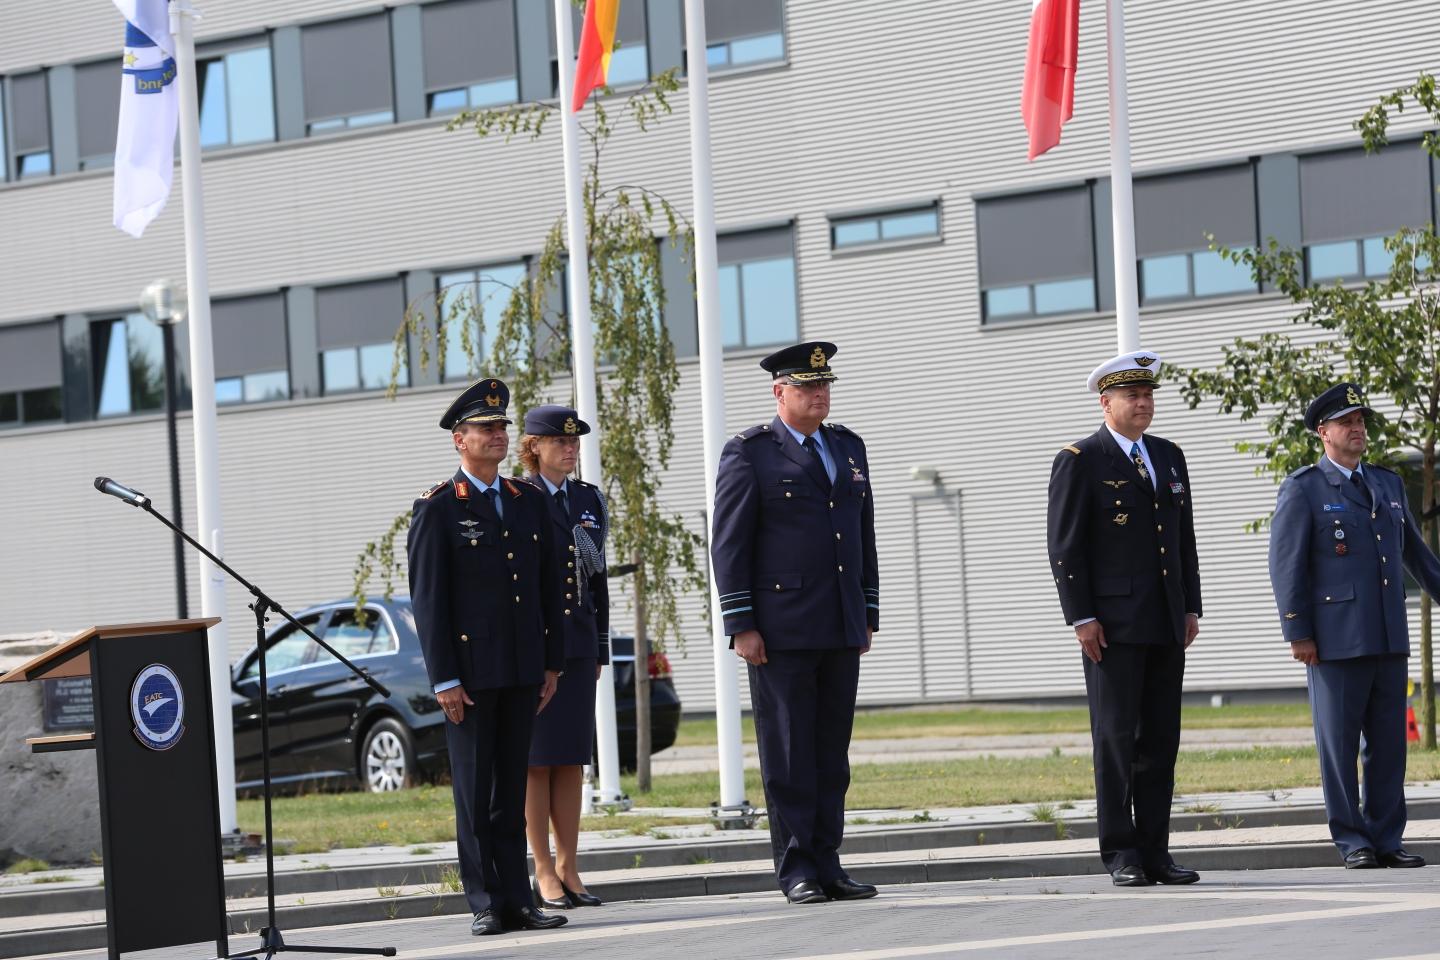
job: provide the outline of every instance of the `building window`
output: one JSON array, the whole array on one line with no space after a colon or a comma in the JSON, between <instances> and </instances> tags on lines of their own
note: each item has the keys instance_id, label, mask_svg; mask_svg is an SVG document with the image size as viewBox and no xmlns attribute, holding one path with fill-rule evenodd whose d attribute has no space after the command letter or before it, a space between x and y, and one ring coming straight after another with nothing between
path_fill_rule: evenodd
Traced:
<instances>
[{"instance_id":1,"label":"building window","mask_svg":"<svg viewBox=\"0 0 1440 960\"><path fill-rule=\"evenodd\" d=\"M938 204L929 205L860 216L831 219L831 246L835 250L877 246L914 240L940 237L940 220Z\"/></svg>"},{"instance_id":2,"label":"building window","mask_svg":"<svg viewBox=\"0 0 1440 960\"><path fill-rule=\"evenodd\" d=\"M517 46L513 0L454 0L421 7L425 82L429 114L434 115L467 109L500 106L518 101Z\"/></svg>"},{"instance_id":3,"label":"building window","mask_svg":"<svg viewBox=\"0 0 1440 960\"><path fill-rule=\"evenodd\" d=\"M1092 205L1091 188L1087 186L977 201L976 208L983 321L988 323L1028 317L1091 311L1096 309Z\"/></svg>"},{"instance_id":4,"label":"building window","mask_svg":"<svg viewBox=\"0 0 1440 960\"><path fill-rule=\"evenodd\" d=\"M96 417L108 417L163 409L165 404L163 336L159 327L138 312L123 317L98 320L90 323L92 378Z\"/></svg>"},{"instance_id":5,"label":"building window","mask_svg":"<svg viewBox=\"0 0 1440 960\"><path fill-rule=\"evenodd\" d=\"M118 116L122 77L120 64L112 59L78 66L75 71L77 141L80 170L107 168L113 165L118 125Z\"/></svg>"},{"instance_id":6,"label":"building window","mask_svg":"<svg viewBox=\"0 0 1440 960\"><path fill-rule=\"evenodd\" d=\"M61 335L58 322L50 322L0 327L0 428L57 421L63 419Z\"/></svg>"},{"instance_id":7,"label":"building window","mask_svg":"<svg viewBox=\"0 0 1440 960\"><path fill-rule=\"evenodd\" d=\"M799 326L792 227L786 227L725 235L718 238L718 278L723 344L727 348L745 348L793 342L799 339Z\"/></svg>"},{"instance_id":8,"label":"building window","mask_svg":"<svg viewBox=\"0 0 1440 960\"><path fill-rule=\"evenodd\" d=\"M307 131L310 135L394 122L394 108L389 23L386 13L307 26L302 32L303 83Z\"/></svg>"},{"instance_id":9,"label":"building window","mask_svg":"<svg viewBox=\"0 0 1440 960\"><path fill-rule=\"evenodd\" d=\"M1301 232L1309 281L1354 280L1388 274L1392 257L1384 248L1383 239L1406 227L1419 228L1432 222L1429 157L1413 143L1397 143L1381 153L1367 156L1360 150L1335 151L1300 158Z\"/></svg>"},{"instance_id":10,"label":"building window","mask_svg":"<svg viewBox=\"0 0 1440 960\"><path fill-rule=\"evenodd\" d=\"M1228 261L1208 248L1207 234L1213 234L1218 245L1243 250L1255 245L1257 229L1254 174L1251 164L1138 179L1134 188L1135 234L1141 301L1146 304L1221 295L1259 292L1247 266Z\"/></svg>"},{"instance_id":11,"label":"building window","mask_svg":"<svg viewBox=\"0 0 1440 960\"><path fill-rule=\"evenodd\" d=\"M201 146L207 148L273 141L276 137L275 111L271 52L267 42L262 39L206 48L197 57L200 109L199 117Z\"/></svg>"},{"instance_id":12,"label":"building window","mask_svg":"<svg viewBox=\"0 0 1440 960\"><path fill-rule=\"evenodd\" d=\"M212 319L216 402L223 404L248 403L289 399L288 342L284 297L279 294L262 295L215 301L212 305Z\"/></svg>"},{"instance_id":13,"label":"building window","mask_svg":"<svg viewBox=\"0 0 1440 960\"><path fill-rule=\"evenodd\" d=\"M647 28L644 2L632 0L621 4L617 19L615 45L611 58L607 75L607 86L617 88L646 83L650 78L647 45ZM552 69L552 87L558 96L559 72L553 30L549 34L549 44ZM583 10L576 8L572 15L573 33L577 55L583 22Z\"/></svg>"},{"instance_id":14,"label":"building window","mask_svg":"<svg viewBox=\"0 0 1440 960\"><path fill-rule=\"evenodd\" d=\"M390 383L395 354L394 339L403 321L405 306L402 282L396 278L317 289L317 335L322 371L322 394L327 395L365 390L387 389ZM408 361L403 347L396 381L399 386L408 386Z\"/></svg>"},{"instance_id":15,"label":"building window","mask_svg":"<svg viewBox=\"0 0 1440 960\"><path fill-rule=\"evenodd\" d=\"M493 330L510 301L513 292L528 282L527 264L519 261L484 267L474 270L450 272L438 275L436 282L436 295L446 347L442 376L445 381L469 381L480 374L488 346L487 333Z\"/></svg>"},{"instance_id":16,"label":"building window","mask_svg":"<svg viewBox=\"0 0 1440 960\"><path fill-rule=\"evenodd\" d=\"M53 171L51 148L47 78L42 71L9 78L9 93L10 123L9 128L10 168L15 179L24 179L50 175ZM118 106L118 86L115 100Z\"/></svg>"},{"instance_id":17,"label":"building window","mask_svg":"<svg viewBox=\"0 0 1440 960\"><path fill-rule=\"evenodd\" d=\"M782 0L727 0L723 3L707 3L705 11L707 46L707 65L713 70L783 61L786 51L784 32L784 10Z\"/></svg>"}]
</instances>

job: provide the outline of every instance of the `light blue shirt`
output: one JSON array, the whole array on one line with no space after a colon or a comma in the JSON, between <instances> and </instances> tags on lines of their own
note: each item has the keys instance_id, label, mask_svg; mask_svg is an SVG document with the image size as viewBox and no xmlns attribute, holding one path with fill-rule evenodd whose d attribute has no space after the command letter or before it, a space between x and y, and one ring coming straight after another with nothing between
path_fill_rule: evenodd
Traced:
<instances>
[{"instance_id":1,"label":"light blue shirt","mask_svg":"<svg viewBox=\"0 0 1440 960\"><path fill-rule=\"evenodd\" d=\"M1347 481L1351 478L1352 473L1359 473L1363 476L1363 464L1357 464L1357 468L1353 471L1339 464L1327 456L1325 458L1342 473Z\"/></svg>"},{"instance_id":2,"label":"light blue shirt","mask_svg":"<svg viewBox=\"0 0 1440 960\"><path fill-rule=\"evenodd\" d=\"M461 471L474 486L476 495L488 496L487 491L493 489L498 493L502 493L501 480L498 472L493 482L489 484L482 482L462 466ZM460 686L462 682L458 679L453 679L434 685L435 694ZM494 504L503 521L503 497L497 497Z\"/></svg>"},{"instance_id":3,"label":"light blue shirt","mask_svg":"<svg viewBox=\"0 0 1440 960\"><path fill-rule=\"evenodd\" d=\"M557 492L561 491L565 491L568 499L568 479L564 481L558 487L552 484L543 474L539 475L552 499Z\"/></svg>"},{"instance_id":4,"label":"light blue shirt","mask_svg":"<svg viewBox=\"0 0 1440 960\"><path fill-rule=\"evenodd\" d=\"M826 472L833 485L836 477L836 468L823 436L823 431L817 429L810 437L815 443ZM782 419L783 424L796 441L802 445L807 436L791 426Z\"/></svg>"}]
</instances>

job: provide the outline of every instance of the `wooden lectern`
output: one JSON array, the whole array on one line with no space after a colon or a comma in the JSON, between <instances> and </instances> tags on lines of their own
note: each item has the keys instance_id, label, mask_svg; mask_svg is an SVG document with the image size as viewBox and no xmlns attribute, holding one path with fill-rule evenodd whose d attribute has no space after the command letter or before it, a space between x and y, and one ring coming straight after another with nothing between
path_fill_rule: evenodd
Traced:
<instances>
[{"instance_id":1,"label":"wooden lectern","mask_svg":"<svg viewBox=\"0 0 1440 960\"><path fill-rule=\"evenodd\" d=\"M92 749L96 751L109 958L118 960L122 953L214 940L218 958L228 954L212 706L206 630L220 620L209 618L94 627L4 674L0 683L90 676L95 713L93 733L27 738L33 752Z\"/></svg>"}]
</instances>

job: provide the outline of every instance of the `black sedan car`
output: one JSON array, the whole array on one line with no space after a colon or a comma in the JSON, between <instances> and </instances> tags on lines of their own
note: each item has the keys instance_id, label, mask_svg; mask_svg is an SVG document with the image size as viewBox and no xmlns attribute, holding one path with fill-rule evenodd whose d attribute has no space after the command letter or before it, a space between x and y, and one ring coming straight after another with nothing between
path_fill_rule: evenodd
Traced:
<instances>
[{"instance_id":1,"label":"black sedan car","mask_svg":"<svg viewBox=\"0 0 1440 960\"><path fill-rule=\"evenodd\" d=\"M392 697L384 700L301 631L284 622L266 637L271 770L274 783L280 787L361 785L374 792L397 790L448 771L443 719L427 678L409 598L367 601L365 616L357 617L353 599L309 608L296 615L300 622L389 688ZM258 657L254 648L233 667L232 678L237 788L247 791L258 789L262 780ZM630 638L615 638L614 673L622 766L633 769L635 756L634 659ZM681 706L664 655L651 656L652 753L675 742Z\"/></svg>"}]
</instances>

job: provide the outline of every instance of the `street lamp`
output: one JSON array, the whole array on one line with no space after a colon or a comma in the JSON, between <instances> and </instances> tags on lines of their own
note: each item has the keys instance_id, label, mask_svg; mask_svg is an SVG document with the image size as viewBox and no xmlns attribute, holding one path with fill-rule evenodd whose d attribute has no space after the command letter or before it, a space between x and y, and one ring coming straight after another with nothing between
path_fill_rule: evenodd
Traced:
<instances>
[{"instance_id":1,"label":"street lamp","mask_svg":"<svg viewBox=\"0 0 1440 960\"><path fill-rule=\"evenodd\" d=\"M184 317L183 311L175 306L177 298L174 285L168 280L159 279L145 287L139 298L140 308L145 317L160 327L162 334L163 346L167 433L169 457L171 506L175 525L183 529L176 425L177 389L176 363L174 345L174 328ZM176 586L177 614L180 619L188 618L187 587L185 569L184 542L177 532L174 538L174 571Z\"/></svg>"}]
</instances>

